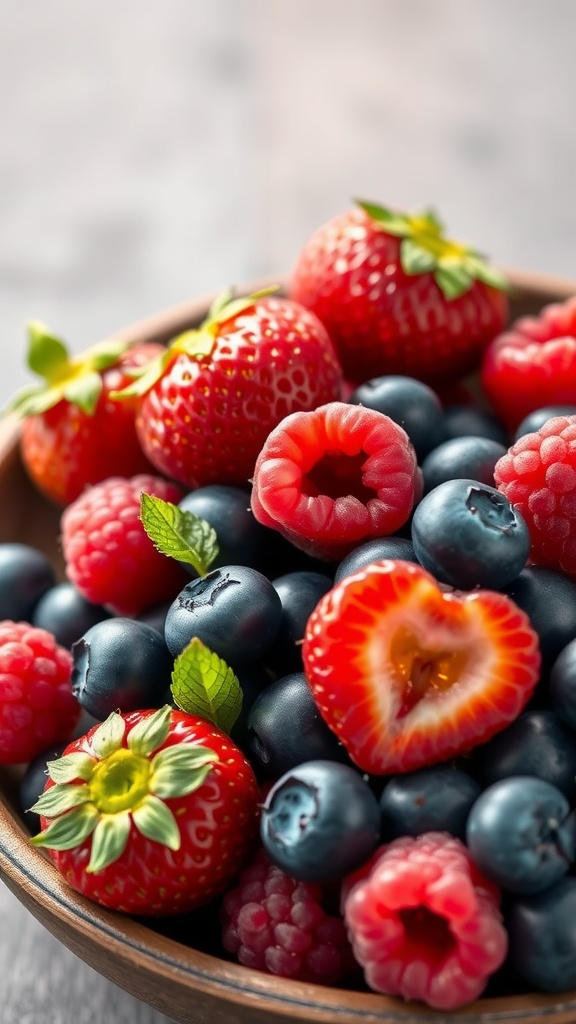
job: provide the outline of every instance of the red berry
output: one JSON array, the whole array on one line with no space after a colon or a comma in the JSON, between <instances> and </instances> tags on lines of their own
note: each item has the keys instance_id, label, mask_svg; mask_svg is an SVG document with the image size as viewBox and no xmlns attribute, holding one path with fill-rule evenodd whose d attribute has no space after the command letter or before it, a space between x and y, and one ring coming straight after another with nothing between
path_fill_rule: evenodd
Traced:
<instances>
[{"instance_id":1,"label":"red berry","mask_svg":"<svg viewBox=\"0 0 576 1024\"><path fill-rule=\"evenodd\" d=\"M496 486L518 510L526 522L531 538L530 558L532 562L560 570L576 578L576 416L552 417L536 432L523 435L496 464L494 474Z\"/></svg>"},{"instance_id":2,"label":"red berry","mask_svg":"<svg viewBox=\"0 0 576 1024\"><path fill-rule=\"evenodd\" d=\"M81 709L72 692L71 685L72 656L68 650L57 644L53 635L44 629L34 627L27 623L4 620L0 625L0 764L14 764L28 762L51 746L68 741L79 719Z\"/></svg>"},{"instance_id":3,"label":"red berry","mask_svg":"<svg viewBox=\"0 0 576 1024\"><path fill-rule=\"evenodd\" d=\"M575 395L574 382L576 374L576 296L562 303L551 304L543 308L538 316L519 318L510 329L495 337L484 353L481 376L483 388L500 418L512 432L526 416L535 410L549 406L573 404Z\"/></svg>"},{"instance_id":4,"label":"red berry","mask_svg":"<svg viewBox=\"0 0 576 1024\"><path fill-rule=\"evenodd\" d=\"M328 891L318 884L300 882L284 874L280 868L272 864L265 851L260 849L249 865L242 871L235 887L224 896L222 941L225 949L236 957L241 964L269 973L305 981L334 985L347 976L355 965L342 918L326 909Z\"/></svg>"},{"instance_id":5,"label":"red berry","mask_svg":"<svg viewBox=\"0 0 576 1024\"><path fill-rule=\"evenodd\" d=\"M242 300L240 312L233 302L229 310L212 315L199 331L186 333L172 342L157 379L145 393L137 420L138 435L149 458L161 473L192 488L210 484L245 485L251 477L257 456L269 432L283 417L296 410L306 410L339 397L342 378L341 369L326 330L313 313L286 299L266 297Z\"/></svg>"},{"instance_id":6,"label":"red berry","mask_svg":"<svg viewBox=\"0 0 576 1024\"><path fill-rule=\"evenodd\" d=\"M33 844L47 849L54 863L72 888L101 905L127 913L154 916L182 913L208 902L225 889L251 852L257 837L259 791L249 762L225 733L203 718L166 706L156 711L146 710L113 715L68 746L61 757L50 763L48 785L33 810L40 815L43 831L32 839Z\"/></svg>"},{"instance_id":7,"label":"red berry","mask_svg":"<svg viewBox=\"0 0 576 1024\"><path fill-rule=\"evenodd\" d=\"M110 393L125 387L132 379L130 372L147 364L163 350L160 345L148 343L135 346L115 356L112 364L97 372L92 369L87 352L85 362L82 358L69 363L67 372L76 383L87 377L96 382L93 407L88 411L83 396L81 402L62 397L37 414L26 414L27 405L21 408L24 415L21 438L21 452L27 471L38 488L51 499L65 506L81 494L85 488L112 475L128 476L151 471L152 467L144 453L137 436L135 422L137 401L134 397L122 402L111 400ZM54 388L55 396L60 393ZM66 385L62 382L60 390Z\"/></svg>"},{"instance_id":8,"label":"red berry","mask_svg":"<svg viewBox=\"0 0 576 1024\"><path fill-rule=\"evenodd\" d=\"M402 837L381 848L367 865L345 882L343 888L343 911L356 959L362 964L367 984L376 991L422 1001L439 1010L455 1009L477 998L482 992L490 975L502 965L507 952L507 936L498 907L498 890L475 869L464 844L445 833L426 833L416 838Z\"/></svg>"},{"instance_id":9,"label":"red berry","mask_svg":"<svg viewBox=\"0 0 576 1024\"><path fill-rule=\"evenodd\" d=\"M285 418L269 435L258 457L253 476L252 509L259 522L280 532L297 547L316 557L340 560L362 541L392 534L406 522L422 488L421 476L413 447L405 431L388 417L374 410L340 402L333 402L309 412L295 413Z\"/></svg>"},{"instance_id":10,"label":"red berry","mask_svg":"<svg viewBox=\"0 0 576 1024\"><path fill-rule=\"evenodd\" d=\"M88 489L65 510L61 518L62 546L67 576L85 598L92 603L106 606L119 615L134 616L157 603L174 598L189 577L177 562L160 553L146 533L140 519L141 493L145 492L177 505L183 494L179 487L157 476L143 474L130 478L112 477Z\"/></svg>"},{"instance_id":11,"label":"red berry","mask_svg":"<svg viewBox=\"0 0 576 1024\"><path fill-rule=\"evenodd\" d=\"M382 560L344 578L320 600L308 621L302 651L305 672L319 711L361 769L378 775L407 771L460 754L485 741L516 718L532 695L539 676L540 658L538 639L525 614L504 594L482 590L461 593L447 590L419 565L402 561Z\"/></svg>"},{"instance_id":12,"label":"red berry","mask_svg":"<svg viewBox=\"0 0 576 1024\"><path fill-rule=\"evenodd\" d=\"M484 348L505 325L508 303L501 289L503 279L471 250L443 238L440 224L433 215L406 216L369 204L341 214L318 229L301 249L292 274L289 292L291 297L315 312L329 332L346 376L355 383L387 374L408 375L432 384L444 384L478 368Z\"/></svg>"}]
</instances>

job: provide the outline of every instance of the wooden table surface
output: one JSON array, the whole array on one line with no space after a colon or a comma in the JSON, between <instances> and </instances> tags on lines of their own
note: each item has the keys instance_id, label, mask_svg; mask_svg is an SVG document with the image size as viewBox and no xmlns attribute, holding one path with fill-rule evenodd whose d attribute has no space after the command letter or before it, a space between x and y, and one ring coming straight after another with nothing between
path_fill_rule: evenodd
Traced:
<instances>
[{"instance_id":1,"label":"wooden table surface","mask_svg":"<svg viewBox=\"0 0 576 1024\"><path fill-rule=\"evenodd\" d=\"M0 403L29 379L24 364L25 320L43 319L77 350L125 324L197 294L288 267L308 233L358 196L408 208L432 205L440 211L454 236L473 243L499 263L576 277L576 134L574 127L576 6L572 0L485 0L472 6L455 0L217 0L126 0L121 5L72 0L4 0L0 21ZM124 1024L161 1024L168 1020L102 979L42 929L5 886L0 886L0 984L3 1024L88 1024L105 1019Z\"/></svg>"}]
</instances>

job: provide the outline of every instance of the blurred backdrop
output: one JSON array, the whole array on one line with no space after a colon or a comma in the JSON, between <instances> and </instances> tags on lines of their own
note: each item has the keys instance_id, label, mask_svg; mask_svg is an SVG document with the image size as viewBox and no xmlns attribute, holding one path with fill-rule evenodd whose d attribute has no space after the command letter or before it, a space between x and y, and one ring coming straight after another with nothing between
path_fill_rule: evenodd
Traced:
<instances>
[{"instance_id":1,"label":"blurred backdrop","mask_svg":"<svg viewBox=\"0 0 576 1024\"><path fill-rule=\"evenodd\" d=\"M3 0L0 21L0 333L3 366L0 401L24 380L24 321L41 318L76 350L147 314L205 291L289 268L301 243L318 224L347 207L354 195L404 207L435 206L455 238L475 244L499 263L575 276L576 200L573 183L576 164L576 134L574 128L576 5L572 0L484 0L470 5L450 0L127 0L115 5L82 0Z\"/></svg>"},{"instance_id":2,"label":"blurred backdrop","mask_svg":"<svg viewBox=\"0 0 576 1024\"><path fill-rule=\"evenodd\" d=\"M26 319L40 318L77 350L154 311L205 292L289 268L301 244L317 225L344 209L355 195L400 207L436 206L455 238L472 243L499 263L576 277L576 133L574 129L576 6L573 0L476 0L247 0L1 0L0 27L0 404L28 378L24 364ZM5 888L0 885L0 956L5 1024L31 1024L41 1018L52 1024L92 1024L96 1005L99 1017L131 1024L163 1024L168 1020L116 989L51 938Z\"/></svg>"}]
</instances>

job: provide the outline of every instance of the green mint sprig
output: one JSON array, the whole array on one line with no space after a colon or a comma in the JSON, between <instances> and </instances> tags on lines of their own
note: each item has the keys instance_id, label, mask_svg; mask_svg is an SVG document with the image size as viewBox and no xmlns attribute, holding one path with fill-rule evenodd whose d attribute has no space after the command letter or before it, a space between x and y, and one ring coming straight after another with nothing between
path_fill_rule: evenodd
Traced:
<instances>
[{"instance_id":1,"label":"green mint sprig","mask_svg":"<svg viewBox=\"0 0 576 1024\"><path fill-rule=\"evenodd\" d=\"M196 714L211 721L223 731L229 734L241 711L243 696L239 681L234 672L218 654L209 649L198 637L194 637L175 660L172 676L171 691L174 702L177 707L189 714Z\"/></svg>"},{"instance_id":2,"label":"green mint sprig","mask_svg":"<svg viewBox=\"0 0 576 1024\"><path fill-rule=\"evenodd\" d=\"M142 492L141 497L141 521L147 534L159 551L168 556L191 565L201 577L206 575L219 552L216 531L207 521L180 507L155 496Z\"/></svg>"}]
</instances>

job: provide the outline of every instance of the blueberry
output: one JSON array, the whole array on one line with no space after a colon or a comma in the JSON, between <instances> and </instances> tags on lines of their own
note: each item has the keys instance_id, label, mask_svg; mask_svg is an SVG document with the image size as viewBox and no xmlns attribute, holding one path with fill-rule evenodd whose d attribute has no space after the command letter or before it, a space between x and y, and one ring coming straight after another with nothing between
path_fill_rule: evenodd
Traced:
<instances>
[{"instance_id":1,"label":"blueberry","mask_svg":"<svg viewBox=\"0 0 576 1024\"><path fill-rule=\"evenodd\" d=\"M552 710L527 710L505 729L475 751L477 761L485 786L507 777L517 775L533 775L554 785L571 801L576 797L576 741L573 733Z\"/></svg>"},{"instance_id":2,"label":"blueberry","mask_svg":"<svg viewBox=\"0 0 576 1024\"><path fill-rule=\"evenodd\" d=\"M247 722L251 761L264 775L276 779L292 768L304 762L314 760L333 760L344 762L349 760L345 749L321 717L304 674L297 671L277 680L266 687L256 698L249 713Z\"/></svg>"},{"instance_id":3,"label":"blueberry","mask_svg":"<svg viewBox=\"0 0 576 1024\"><path fill-rule=\"evenodd\" d=\"M502 589L527 614L533 628L538 635L543 665L543 669L549 669L563 649L571 641L576 638L576 582L561 572L544 566L533 565L525 567L519 575L509 584Z\"/></svg>"},{"instance_id":4,"label":"blueberry","mask_svg":"<svg viewBox=\"0 0 576 1024\"><path fill-rule=\"evenodd\" d=\"M45 554L31 546L19 543L1 543L0 548L0 619L31 622L33 612L39 600L56 582L54 567Z\"/></svg>"},{"instance_id":5,"label":"blueberry","mask_svg":"<svg viewBox=\"0 0 576 1024\"><path fill-rule=\"evenodd\" d=\"M472 435L491 439L507 447L509 443L507 433L504 427L494 415L486 411L473 406L463 405L455 405L447 408L444 413L444 440Z\"/></svg>"},{"instance_id":6,"label":"blueberry","mask_svg":"<svg viewBox=\"0 0 576 1024\"><path fill-rule=\"evenodd\" d=\"M576 638L566 645L553 664L549 678L549 692L552 705L558 716L571 730L576 730Z\"/></svg>"},{"instance_id":7,"label":"blueberry","mask_svg":"<svg viewBox=\"0 0 576 1024\"><path fill-rule=\"evenodd\" d=\"M405 430L411 441L419 461L433 448L443 440L444 420L442 404L436 393L427 385L411 377L390 375L372 379L362 384L350 395L348 402L376 410L386 415Z\"/></svg>"},{"instance_id":8,"label":"blueberry","mask_svg":"<svg viewBox=\"0 0 576 1024\"><path fill-rule=\"evenodd\" d=\"M260 569L264 563L269 531L257 521L250 507L250 495L248 491L236 486L212 484L200 487L184 496L179 503L179 507L210 523L216 532L219 551L212 568L218 568L228 564L241 564ZM193 568L187 564L186 568L193 574Z\"/></svg>"},{"instance_id":9,"label":"blueberry","mask_svg":"<svg viewBox=\"0 0 576 1024\"><path fill-rule=\"evenodd\" d=\"M333 584L331 577L322 573L297 571L275 578L272 583L280 598L282 606L282 614L279 628L268 660L271 666L276 669L283 675L301 670L302 666L301 645L307 621L322 596L332 588Z\"/></svg>"},{"instance_id":10,"label":"blueberry","mask_svg":"<svg viewBox=\"0 0 576 1024\"><path fill-rule=\"evenodd\" d=\"M538 431L548 419L558 416L576 415L576 406L572 405L559 405L553 406L543 407L533 411L525 417L517 427L514 438L514 442L526 434Z\"/></svg>"},{"instance_id":11,"label":"blueberry","mask_svg":"<svg viewBox=\"0 0 576 1024\"><path fill-rule=\"evenodd\" d=\"M238 669L236 673L242 693L242 703L240 712L230 732L231 740L250 758L251 756L250 739L248 728L248 720L252 706L261 692L273 682L273 677L268 668L261 664L255 664Z\"/></svg>"},{"instance_id":12,"label":"blueberry","mask_svg":"<svg viewBox=\"0 0 576 1024\"><path fill-rule=\"evenodd\" d=\"M424 481L424 493L428 493L437 486L449 480L461 478L472 479L485 485L494 486L494 468L497 461L508 452L505 446L491 439L472 435L468 435L445 441L430 452L424 460L421 467Z\"/></svg>"},{"instance_id":13,"label":"blueberry","mask_svg":"<svg viewBox=\"0 0 576 1024\"><path fill-rule=\"evenodd\" d=\"M72 675L72 689L81 706L98 720L104 720L114 709L124 712L160 706L164 695L170 684L173 660L162 638L156 630L144 623L128 618L118 617L103 621L93 626L72 647L73 664Z\"/></svg>"},{"instance_id":14,"label":"blueberry","mask_svg":"<svg viewBox=\"0 0 576 1024\"><path fill-rule=\"evenodd\" d=\"M41 828L40 816L30 809L36 802L44 790L47 779L47 762L59 758L68 744L64 743L47 750L36 757L28 764L20 780L18 791L18 803L23 819L31 834L34 835L40 832Z\"/></svg>"},{"instance_id":15,"label":"blueberry","mask_svg":"<svg viewBox=\"0 0 576 1024\"><path fill-rule=\"evenodd\" d=\"M513 903L508 913L506 922L510 943L510 961L519 976L530 986L546 992L568 992L576 987L576 878L570 877L561 879L541 893L519 897Z\"/></svg>"},{"instance_id":16,"label":"blueberry","mask_svg":"<svg viewBox=\"0 0 576 1024\"><path fill-rule=\"evenodd\" d=\"M261 823L261 840L271 859L291 877L310 882L334 882L361 866L375 850L379 843L380 813L377 799L361 775L355 768L332 761L318 760L304 763L284 774L269 791L262 810Z\"/></svg>"},{"instance_id":17,"label":"blueberry","mask_svg":"<svg viewBox=\"0 0 576 1024\"><path fill-rule=\"evenodd\" d=\"M362 569L371 563L383 559L402 560L417 562L412 543L407 537L390 536L367 541L356 548L339 563L333 581L338 582L345 577Z\"/></svg>"},{"instance_id":18,"label":"blueberry","mask_svg":"<svg viewBox=\"0 0 576 1024\"><path fill-rule=\"evenodd\" d=\"M447 831L464 841L469 811L481 792L479 784L469 775L460 769L446 765L438 765L394 777L387 782L380 798L382 840L387 841L405 835L416 836L429 831Z\"/></svg>"},{"instance_id":19,"label":"blueberry","mask_svg":"<svg viewBox=\"0 0 576 1024\"><path fill-rule=\"evenodd\" d=\"M137 620L146 624L153 628L164 637L164 631L166 616L172 603L172 599L160 602L148 607L137 616Z\"/></svg>"},{"instance_id":20,"label":"blueberry","mask_svg":"<svg viewBox=\"0 0 576 1024\"><path fill-rule=\"evenodd\" d=\"M544 890L566 874L576 854L576 840L574 822L567 799L556 787L540 779L526 775L518 775L497 782L485 789L473 806L468 819L466 839L473 860L488 877L509 891L515 893L534 893Z\"/></svg>"},{"instance_id":21,"label":"blueberry","mask_svg":"<svg viewBox=\"0 0 576 1024\"><path fill-rule=\"evenodd\" d=\"M412 541L415 553L421 565L440 581L466 591L476 587L500 588L514 580L525 565L530 547L530 537L526 523L508 499L496 489L469 479L456 479L442 483L423 498L415 510L412 522Z\"/></svg>"},{"instance_id":22,"label":"blueberry","mask_svg":"<svg viewBox=\"0 0 576 1024\"><path fill-rule=\"evenodd\" d=\"M111 613L101 606L90 603L80 593L74 585L68 582L63 582L51 588L39 600L32 614L32 622L35 626L46 629L54 635L58 643L68 648L95 624L111 617Z\"/></svg>"},{"instance_id":23,"label":"blueberry","mask_svg":"<svg viewBox=\"0 0 576 1024\"><path fill-rule=\"evenodd\" d=\"M176 658L195 635L233 668L261 661L269 650L278 632L282 615L281 599L270 581L258 571L242 565L232 565L211 571L205 577L189 582L173 602L167 614L165 624L165 638L169 649Z\"/></svg>"}]
</instances>

